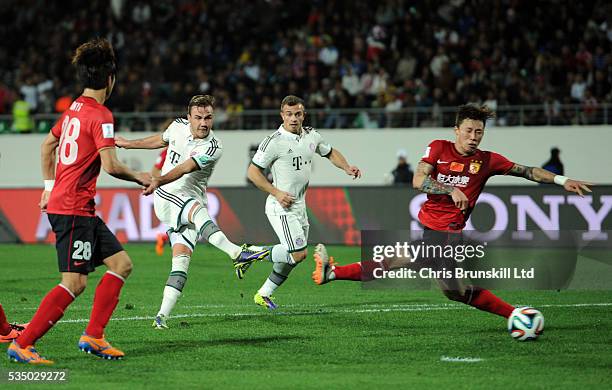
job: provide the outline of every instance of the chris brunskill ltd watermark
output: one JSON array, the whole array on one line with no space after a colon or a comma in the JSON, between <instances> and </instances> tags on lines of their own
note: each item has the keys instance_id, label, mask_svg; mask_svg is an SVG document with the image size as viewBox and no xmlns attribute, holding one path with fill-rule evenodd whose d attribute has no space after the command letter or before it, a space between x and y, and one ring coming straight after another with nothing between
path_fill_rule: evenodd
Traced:
<instances>
[{"instance_id":1,"label":"chris brunskill ltd watermark","mask_svg":"<svg viewBox=\"0 0 612 390\"><path fill-rule=\"evenodd\" d=\"M372 246L372 260L375 264L372 268L372 279L503 279L533 279L536 275L535 267L482 267L486 264L474 264L475 261L485 262L487 242L477 243L452 243L447 244L433 243L427 243L423 241L403 242L397 241L393 244Z\"/></svg>"}]
</instances>

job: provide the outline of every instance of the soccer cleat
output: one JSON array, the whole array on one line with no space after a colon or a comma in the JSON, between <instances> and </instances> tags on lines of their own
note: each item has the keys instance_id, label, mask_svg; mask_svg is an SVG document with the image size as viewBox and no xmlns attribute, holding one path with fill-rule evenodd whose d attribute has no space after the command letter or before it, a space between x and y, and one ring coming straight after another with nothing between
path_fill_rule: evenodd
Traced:
<instances>
[{"instance_id":1,"label":"soccer cleat","mask_svg":"<svg viewBox=\"0 0 612 390\"><path fill-rule=\"evenodd\" d=\"M158 256L162 256L164 252L164 246L168 238L167 234L163 233L158 233L156 239L156 244L155 249L156 253Z\"/></svg>"},{"instance_id":2,"label":"soccer cleat","mask_svg":"<svg viewBox=\"0 0 612 390\"><path fill-rule=\"evenodd\" d=\"M254 296L254 302L258 305L266 308L270 310L274 310L278 307L273 301L271 297L263 296L261 294L257 293Z\"/></svg>"},{"instance_id":3,"label":"soccer cleat","mask_svg":"<svg viewBox=\"0 0 612 390\"><path fill-rule=\"evenodd\" d=\"M243 279L245 273L255 261L260 261L264 259L270 255L270 249L265 247L259 247L246 244L241 245L241 251L239 255L233 260L233 264L236 275L239 279Z\"/></svg>"},{"instance_id":4,"label":"soccer cleat","mask_svg":"<svg viewBox=\"0 0 612 390\"><path fill-rule=\"evenodd\" d=\"M329 257L326 249L325 245L320 243L315 248L314 258L315 264L315 269L312 274L312 279L317 285L321 285L327 283L332 280L334 280L329 277L333 270L333 266L335 263L333 257Z\"/></svg>"},{"instance_id":5,"label":"soccer cleat","mask_svg":"<svg viewBox=\"0 0 612 390\"><path fill-rule=\"evenodd\" d=\"M11 342L18 337L19 337L29 324L30 323L20 324L15 324L11 323L9 325L11 329L11 330L8 334L4 336L0 335L0 343L7 343Z\"/></svg>"},{"instance_id":6,"label":"soccer cleat","mask_svg":"<svg viewBox=\"0 0 612 390\"><path fill-rule=\"evenodd\" d=\"M155 328L159 330L168 329L167 322L167 318L164 314L160 314L156 316L152 325Z\"/></svg>"},{"instance_id":7,"label":"soccer cleat","mask_svg":"<svg viewBox=\"0 0 612 390\"><path fill-rule=\"evenodd\" d=\"M110 360L119 360L124 357L124 353L121 351L113 347L106 341L104 337L98 339L87 335L83 334L79 340L78 346L81 351L98 356L98 357Z\"/></svg>"},{"instance_id":8,"label":"soccer cleat","mask_svg":"<svg viewBox=\"0 0 612 390\"><path fill-rule=\"evenodd\" d=\"M44 358L37 352L33 346L28 346L25 348L21 348L14 340L8 348L7 353L9 360L15 362L38 365L50 365L54 363L53 361Z\"/></svg>"}]
</instances>

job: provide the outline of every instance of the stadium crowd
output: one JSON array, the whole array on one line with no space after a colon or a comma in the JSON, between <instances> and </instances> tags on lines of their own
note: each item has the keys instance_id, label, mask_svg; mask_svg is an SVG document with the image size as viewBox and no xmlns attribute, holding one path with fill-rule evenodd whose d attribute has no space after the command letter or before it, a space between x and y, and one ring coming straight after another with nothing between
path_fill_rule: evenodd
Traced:
<instances>
[{"instance_id":1,"label":"stadium crowd","mask_svg":"<svg viewBox=\"0 0 612 390\"><path fill-rule=\"evenodd\" d=\"M277 109L281 98L290 93L305 97L308 108L376 107L392 112L407 107L453 106L467 102L484 102L490 106L542 104L558 124L566 123L560 103L582 104L586 113L604 102L612 102L612 5L605 1L575 2L557 1L485 0L411 1L403 0L255 1L162 0L153 2L138 0L107 0L48 2L40 0L1 1L0 50L0 114L7 114L21 97L35 113L50 113L63 110L79 90L70 65L70 55L83 40L102 35L113 41L121 70L115 92L108 104L114 112L183 110L191 94L212 92L227 114L250 109Z\"/></svg>"}]
</instances>

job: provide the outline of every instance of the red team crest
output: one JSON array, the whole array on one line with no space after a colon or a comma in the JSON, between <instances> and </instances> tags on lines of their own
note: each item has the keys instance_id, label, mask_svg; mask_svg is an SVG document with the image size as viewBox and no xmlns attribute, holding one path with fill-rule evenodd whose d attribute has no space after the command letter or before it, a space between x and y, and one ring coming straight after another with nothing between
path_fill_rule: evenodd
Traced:
<instances>
[{"instance_id":1,"label":"red team crest","mask_svg":"<svg viewBox=\"0 0 612 390\"><path fill-rule=\"evenodd\" d=\"M477 161L473 160L470 162L469 169L469 173L474 175L478 173L480 170L480 166L481 168L482 161Z\"/></svg>"}]
</instances>

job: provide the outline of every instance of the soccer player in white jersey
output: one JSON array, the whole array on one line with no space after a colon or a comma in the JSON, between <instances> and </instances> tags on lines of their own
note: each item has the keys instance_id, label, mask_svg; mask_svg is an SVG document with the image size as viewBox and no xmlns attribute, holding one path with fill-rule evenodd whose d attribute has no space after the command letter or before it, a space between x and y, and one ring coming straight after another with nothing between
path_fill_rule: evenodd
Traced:
<instances>
[{"instance_id":1,"label":"soccer player in white jersey","mask_svg":"<svg viewBox=\"0 0 612 390\"><path fill-rule=\"evenodd\" d=\"M233 260L236 273L241 279L244 271L256 260L260 260L269 255L269 249L246 245L238 246L230 241L210 217L207 210L206 186L216 164L222 153L222 145L212 131L215 99L209 95L196 95L189 101L187 120L179 118L172 122L163 133L136 140L130 140L120 137L116 137L116 145L128 149L154 149L168 147L167 155L161 171L161 176L153 178L150 186L144 192L145 196L154 192L154 206L157 217L170 228L168 233L172 249L172 268L164 289L162 304L153 324L156 329L167 329L167 319L181 294L186 282L189 263L197 241L200 237L204 237L213 245L228 254Z\"/></svg>"},{"instance_id":2,"label":"soccer player in white jersey","mask_svg":"<svg viewBox=\"0 0 612 390\"><path fill-rule=\"evenodd\" d=\"M311 174L313 159L316 154L327 158L336 166L355 179L362 176L359 168L350 165L342 154L325 141L319 132L310 127L302 127L305 116L304 102L301 98L290 95L282 100L280 113L283 123L275 132L262 141L248 169L248 178L260 189L270 194L266 202L265 212L281 243L272 247L268 258L273 264L273 270L263 285L254 296L255 303L272 310L277 307L271 297L274 292L287 278L292 269L307 256L307 241L309 229L305 200L305 196ZM273 177L271 184L261 171L270 167Z\"/></svg>"}]
</instances>

